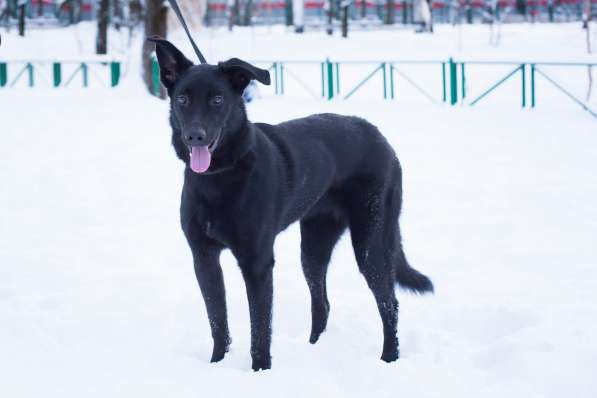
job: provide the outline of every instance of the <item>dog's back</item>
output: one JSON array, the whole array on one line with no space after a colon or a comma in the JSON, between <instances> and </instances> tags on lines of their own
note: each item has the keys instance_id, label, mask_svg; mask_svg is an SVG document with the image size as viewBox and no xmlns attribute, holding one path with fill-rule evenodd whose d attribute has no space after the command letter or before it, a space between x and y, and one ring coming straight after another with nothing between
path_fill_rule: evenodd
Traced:
<instances>
[{"instance_id":1,"label":"dog's back","mask_svg":"<svg viewBox=\"0 0 597 398\"><path fill-rule=\"evenodd\" d=\"M351 196L350 190L363 184L380 185L400 184L400 168L394 151L376 127L362 118L333 114L319 114L292 120L276 125L258 123L254 124L280 155L275 160L283 165L280 169L283 175L275 179L286 186L284 198L287 215L283 223L284 227L298 219L322 198L329 200L329 196Z\"/></svg>"},{"instance_id":2,"label":"dog's back","mask_svg":"<svg viewBox=\"0 0 597 398\"><path fill-rule=\"evenodd\" d=\"M309 163L319 164L323 161L334 171L334 178L333 185L341 183L347 179L362 178L384 178L387 172L397 160L394 151L385 138L374 125L361 118L327 113L314 115L303 118L291 120L274 126L265 125L257 123L259 127L263 126L263 131L270 139L278 144L290 156L289 160L298 168L304 167L306 172L310 168Z\"/></svg>"}]
</instances>

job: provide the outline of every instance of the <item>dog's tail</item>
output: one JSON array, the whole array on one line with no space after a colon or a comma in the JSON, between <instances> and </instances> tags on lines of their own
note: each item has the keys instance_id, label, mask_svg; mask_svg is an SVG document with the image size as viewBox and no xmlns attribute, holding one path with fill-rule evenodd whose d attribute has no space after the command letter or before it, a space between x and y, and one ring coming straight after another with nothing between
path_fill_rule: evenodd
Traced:
<instances>
[{"instance_id":1,"label":"dog's tail","mask_svg":"<svg viewBox=\"0 0 597 398\"><path fill-rule=\"evenodd\" d=\"M400 245L397 255L396 278L396 282L403 288L417 294L434 293L434 287L432 281L426 276L410 266L406 258L403 250Z\"/></svg>"}]
</instances>

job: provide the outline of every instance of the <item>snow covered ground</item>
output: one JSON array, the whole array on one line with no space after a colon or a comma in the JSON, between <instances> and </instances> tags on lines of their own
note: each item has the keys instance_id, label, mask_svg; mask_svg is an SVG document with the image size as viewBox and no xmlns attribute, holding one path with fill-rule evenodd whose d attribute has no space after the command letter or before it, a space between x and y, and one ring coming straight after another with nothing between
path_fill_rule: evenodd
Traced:
<instances>
[{"instance_id":1,"label":"snow covered ground","mask_svg":"<svg viewBox=\"0 0 597 398\"><path fill-rule=\"evenodd\" d=\"M115 89L1 89L0 98L0 397L234 397L366 397L594 397L597 393L597 345L594 336L597 331L597 208L597 122L562 96L533 111L519 111L518 103L504 102L478 108L452 108L418 102L360 99L332 102L266 96L248 107L252 120L274 122L322 111L361 115L376 123L396 148L404 169L405 206L402 220L406 251L412 264L434 280L436 295L417 298L399 291L401 359L392 365L380 362L382 329L372 296L358 272L347 237L343 237L334 254L328 279L331 311L328 329L316 346L307 344L310 322L308 291L300 268L298 228L291 226L276 241L273 370L256 374L250 371L248 310L242 278L230 253L222 254L233 344L224 362L210 365L211 339L204 307L193 273L191 257L177 222L182 170L169 145L166 103L147 96L135 78L135 53L123 85ZM288 42L286 47L245 54L244 35L211 32L209 59L230 55L215 53L217 42L247 58L303 56L347 56L352 42L365 59L382 59L391 40L411 57L442 57L457 33L443 26L434 38L405 32L359 33L351 43L314 34L300 37L279 32L256 32L265 41ZM481 41L482 26L462 32L472 56L586 59L576 25L512 25L505 28L503 47L494 49ZM87 56L89 49L78 49L70 31L40 31L23 40L4 35L0 58L51 57L54 52L66 57ZM363 36L375 36L382 45L363 47ZM89 29L81 27L82 43L92 43ZM319 41L338 44L325 49Z\"/></svg>"}]
</instances>

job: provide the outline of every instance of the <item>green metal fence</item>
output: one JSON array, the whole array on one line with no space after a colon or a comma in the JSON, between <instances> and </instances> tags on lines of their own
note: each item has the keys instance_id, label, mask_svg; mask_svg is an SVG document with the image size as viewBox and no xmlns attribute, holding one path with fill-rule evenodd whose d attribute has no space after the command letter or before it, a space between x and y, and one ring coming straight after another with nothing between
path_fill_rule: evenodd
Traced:
<instances>
[{"instance_id":1,"label":"green metal fence","mask_svg":"<svg viewBox=\"0 0 597 398\"><path fill-rule=\"evenodd\" d=\"M570 70L570 68L596 68L597 63L561 62L489 61L463 60L450 58L446 60L337 61L327 59L323 61L253 61L269 70L273 75L274 95L285 95L287 91L287 81L292 80L313 97L329 100L340 99L349 99L365 87L374 84L379 84L375 89L379 93L379 97L388 100L395 100L399 93L396 86L397 77L433 103L442 102L452 106L461 105L474 106L492 95L507 82L520 76L519 102L522 108L535 108L539 102L538 80L545 82L595 117L597 112L551 73L548 69ZM0 88L12 87L24 80L29 87L35 87L40 79L50 77L50 84L54 87L66 87L78 79L83 87L89 87L91 78L106 86L115 87L121 82L121 61L0 61ZM468 77L471 69L480 66L497 66L510 67L507 73L491 83L482 91L473 96L469 91L470 80ZM365 71L360 79L351 82L347 77L346 69L357 66ZM159 93L160 88L158 63L153 59L153 92ZM407 68L415 67L420 69L426 66L425 79L414 79ZM307 66L319 71L307 79L298 72L299 66ZM437 73L434 80L441 83L430 88L427 81L430 76Z\"/></svg>"},{"instance_id":2,"label":"green metal fence","mask_svg":"<svg viewBox=\"0 0 597 398\"><path fill-rule=\"evenodd\" d=\"M462 105L474 106L495 93L497 89L516 76L520 77L519 101L522 108L535 108L538 103L538 76L565 96L595 117L597 117L597 112L562 83L547 72L546 68L556 68L569 72L570 68L590 68L597 67L597 63L567 62L537 62L457 60L450 58L446 60L406 60L384 61L334 61L327 59L320 63L320 74L321 98L332 100L338 98L349 99L366 85L371 84L374 77L381 75L382 83L379 89L380 97L387 100L394 100L397 94L396 83L396 76L400 77L422 95L432 102L443 102L451 106ZM471 99L468 90L469 83L467 76L469 69L478 66L496 66L513 67L508 73L493 82L482 91ZM300 64L318 64L313 61L278 61L269 63L269 70L274 72L274 91L276 95L285 95L284 83L285 75L289 75L304 87L308 84L290 72L293 66ZM430 89L414 79L404 69L408 66L437 66L437 73L441 73L441 86ZM342 69L350 65L371 65L370 70L357 84L341 92L340 87L346 87L341 74Z\"/></svg>"},{"instance_id":3,"label":"green metal fence","mask_svg":"<svg viewBox=\"0 0 597 398\"><path fill-rule=\"evenodd\" d=\"M117 61L4 61L0 60L0 88L13 87L23 80L26 80L26 84L32 88L39 84L38 81L42 77L48 79L51 86L56 87L67 87L76 79L80 79L82 87L89 87L91 78L105 86L114 87L118 85L121 79L121 62ZM64 79L64 73L67 68L69 72ZM96 70L101 68L101 73Z\"/></svg>"},{"instance_id":4,"label":"green metal fence","mask_svg":"<svg viewBox=\"0 0 597 398\"><path fill-rule=\"evenodd\" d=\"M561 93L567 97L587 111L593 116L597 117L597 113L584 101L573 94L545 70L546 67L568 68L575 67L591 68L597 66L597 63L551 62L525 62L503 61L498 62L476 61L455 61L451 60L452 64L461 66L460 81L462 89L462 93L460 97L461 102L466 103L465 83L466 79L465 65L494 65L515 66L512 70L487 88L479 95L469 102L468 105L473 106L488 96L505 83L518 75L520 76L520 101L522 109L529 106L529 98L531 108L535 107L537 103L537 75L541 76ZM454 87L458 85L457 73L451 74L451 81ZM457 96L453 100L452 104L456 104L459 100Z\"/></svg>"}]
</instances>

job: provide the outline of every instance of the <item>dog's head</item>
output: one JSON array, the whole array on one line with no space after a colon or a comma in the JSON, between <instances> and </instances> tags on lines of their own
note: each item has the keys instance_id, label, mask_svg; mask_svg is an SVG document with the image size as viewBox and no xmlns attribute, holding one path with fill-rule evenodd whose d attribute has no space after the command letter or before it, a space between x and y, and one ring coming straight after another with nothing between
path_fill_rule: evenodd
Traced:
<instances>
[{"instance_id":1,"label":"dog's head","mask_svg":"<svg viewBox=\"0 0 597 398\"><path fill-rule=\"evenodd\" d=\"M201 173L206 172L210 166L212 155L226 139L225 135L240 129L246 119L242 95L249 82L254 79L266 85L270 84L269 72L236 58L214 65L204 64L194 65L171 43L163 39L155 37L148 39L156 44L156 52L160 70L160 78L170 97L171 117L180 135L179 139L188 149L190 166L194 172Z\"/></svg>"}]
</instances>

